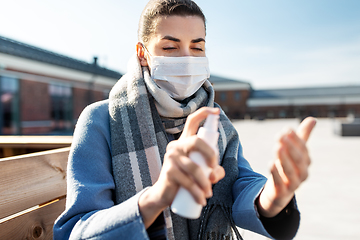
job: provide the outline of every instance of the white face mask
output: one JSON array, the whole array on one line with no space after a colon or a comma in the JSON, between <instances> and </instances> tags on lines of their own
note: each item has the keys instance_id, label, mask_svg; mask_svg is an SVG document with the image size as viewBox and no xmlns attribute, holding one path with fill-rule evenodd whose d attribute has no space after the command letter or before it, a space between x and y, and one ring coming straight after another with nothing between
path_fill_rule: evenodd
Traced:
<instances>
[{"instance_id":1,"label":"white face mask","mask_svg":"<svg viewBox=\"0 0 360 240\"><path fill-rule=\"evenodd\" d=\"M151 56L150 60L151 76L159 87L163 90L167 92L171 97L177 100L182 100L193 95L203 84L210 76L209 66L207 57L173 57L155 56Z\"/></svg>"}]
</instances>

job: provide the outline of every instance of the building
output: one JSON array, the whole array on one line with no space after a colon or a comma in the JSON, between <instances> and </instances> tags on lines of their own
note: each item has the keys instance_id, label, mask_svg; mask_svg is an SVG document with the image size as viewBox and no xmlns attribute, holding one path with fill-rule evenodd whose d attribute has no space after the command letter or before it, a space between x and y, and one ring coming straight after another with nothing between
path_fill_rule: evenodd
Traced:
<instances>
[{"instance_id":1,"label":"building","mask_svg":"<svg viewBox=\"0 0 360 240\"><path fill-rule=\"evenodd\" d=\"M248 82L231 79L211 75L210 79L209 79L212 84L215 91L215 102L219 104L230 119L231 118L243 119L247 113L247 101L252 91L252 87Z\"/></svg>"},{"instance_id":2,"label":"building","mask_svg":"<svg viewBox=\"0 0 360 240\"><path fill-rule=\"evenodd\" d=\"M121 76L118 72L98 66L96 56L92 63L85 62L6 38L0 36L0 134L71 134L78 118L84 107L93 102L108 98L108 94L112 87ZM238 119L251 118L255 119L276 118L303 118L309 115L317 117L345 117L351 115L360 118L360 85L350 86L281 89L270 89L256 90L252 88L249 82L242 81L211 75L210 79L215 91L215 100L231 119Z\"/></svg>"},{"instance_id":3,"label":"building","mask_svg":"<svg viewBox=\"0 0 360 240\"><path fill-rule=\"evenodd\" d=\"M210 80L215 90L215 102L219 103L228 116L233 119L242 119L246 118L257 119L292 118L303 118L307 116L322 117L343 117L352 116L358 118L360 117L360 85L323 87L318 87L279 89L267 89L257 90L252 88L250 83L211 75Z\"/></svg>"},{"instance_id":4,"label":"building","mask_svg":"<svg viewBox=\"0 0 360 240\"><path fill-rule=\"evenodd\" d=\"M0 112L0 134L30 134L71 133L79 115L85 106L93 102L107 98L110 90L115 83L122 75L118 72L101 67L97 63L97 59L95 56L93 64L85 62L16 41L0 36L0 93L1 97Z\"/></svg>"},{"instance_id":5,"label":"building","mask_svg":"<svg viewBox=\"0 0 360 240\"><path fill-rule=\"evenodd\" d=\"M353 86L316 87L308 88L278 89L258 90L252 91L247 101L247 115L251 118L263 119L266 118L303 118L307 116L322 117L346 117L350 115L356 117L360 117L360 85L355 85Z\"/></svg>"}]
</instances>

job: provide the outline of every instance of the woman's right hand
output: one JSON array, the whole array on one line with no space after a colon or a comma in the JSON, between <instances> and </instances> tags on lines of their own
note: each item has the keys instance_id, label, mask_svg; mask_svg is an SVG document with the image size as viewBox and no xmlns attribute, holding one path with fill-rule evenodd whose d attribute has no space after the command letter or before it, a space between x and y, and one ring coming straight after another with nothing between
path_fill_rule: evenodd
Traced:
<instances>
[{"instance_id":1,"label":"woman's right hand","mask_svg":"<svg viewBox=\"0 0 360 240\"><path fill-rule=\"evenodd\" d=\"M219 114L219 108L213 108L205 107L200 109L188 116L183 132L180 138L169 143L167 147L161 171L157 182L140 196L139 201L139 206L143 219L146 228L150 226L157 217L166 207L171 205L180 187L187 189L199 204L206 205L206 198L212 197L212 185L222 179L225 175L225 171L218 163L218 152L216 152L206 143L196 135L200 123L210 114ZM210 177L206 177L201 168L189 158L189 153L193 151L197 151L201 153L206 160L208 165L212 170Z\"/></svg>"}]
</instances>

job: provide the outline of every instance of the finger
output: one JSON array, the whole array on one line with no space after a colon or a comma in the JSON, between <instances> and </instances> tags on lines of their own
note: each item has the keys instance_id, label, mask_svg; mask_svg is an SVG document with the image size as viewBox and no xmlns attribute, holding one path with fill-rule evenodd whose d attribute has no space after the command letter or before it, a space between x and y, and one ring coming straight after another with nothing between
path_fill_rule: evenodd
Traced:
<instances>
[{"instance_id":1,"label":"finger","mask_svg":"<svg viewBox=\"0 0 360 240\"><path fill-rule=\"evenodd\" d=\"M214 184L218 182L225 177L225 171L223 167L219 165L216 165L218 166L214 167L212 172L210 173L209 178L212 184Z\"/></svg>"},{"instance_id":2,"label":"finger","mask_svg":"<svg viewBox=\"0 0 360 240\"><path fill-rule=\"evenodd\" d=\"M309 137L311 132L316 124L316 119L312 117L308 117L302 121L297 130L297 133L300 138L306 142L307 141Z\"/></svg>"},{"instance_id":3,"label":"finger","mask_svg":"<svg viewBox=\"0 0 360 240\"><path fill-rule=\"evenodd\" d=\"M305 180L308 176L308 167L310 164L310 160L306 147L302 148L302 149L298 147L296 143L291 138L286 135L281 139L281 144L283 144L284 149L284 153L281 153L284 155L280 155L285 158L283 159L288 159L292 164L296 171L297 172L291 173L286 173L287 177L290 174L297 174L297 177L300 178L301 182ZM299 139L301 142L297 144L301 144L304 145L303 141ZM295 132L293 135L296 136Z\"/></svg>"},{"instance_id":4,"label":"finger","mask_svg":"<svg viewBox=\"0 0 360 240\"><path fill-rule=\"evenodd\" d=\"M187 175L192 178L197 185L205 192L207 197L211 197L212 195L211 183L207 176L205 174L201 167L192 161L192 160L185 156L183 156L177 159L179 160L176 163L181 171L182 171Z\"/></svg>"},{"instance_id":5,"label":"finger","mask_svg":"<svg viewBox=\"0 0 360 240\"><path fill-rule=\"evenodd\" d=\"M290 156L290 157L295 163L296 164L301 164L302 162L303 157L304 153L306 156L307 152L307 149L305 145L305 142L301 139L291 130L290 131L290 132L282 136L279 141L280 145L284 146L288 152Z\"/></svg>"},{"instance_id":6,"label":"finger","mask_svg":"<svg viewBox=\"0 0 360 240\"><path fill-rule=\"evenodd\" d=\"M281 165L281 170L278 164L277 166L280 176L283 175L282 178L289 191L295 191L298 187L300 185L299 172L299 168L296 167L285 148L280 148L279 151L279 158L278 158Z\"/></svg>"},{"instance_id":7,"label":"finger","mask_svg":"<svg viewBox=\"0 0 360 240\"><path fill-rule=\"evenodd\" d=\"M282 169L282 168L279 162L277 161L275 161L271 168L271 173L275 187L276 191L278 192L282 192L285 190L284 177L282 173L281 175Z\"/></svg>"},{"instance_id":8,"label":"finger","mask_svg":"<svg viewBox=\"0 0 360 240\"><path fill-rule=\"evenodd\" d=\"M200 152L209 167L214 167L219 164L218 163L218 153L212 148L202 139L196 136L192 136L192 137L182 140L180 143L183 149L183 151L188 157L191 152L197 151L195 152Z\"/></svg>"},{"instance_id":9,"label":"finger","mask_svg":"<svg viewBox=\"0 0 360 240\"><path fill-rule=\"evenodd\" d=\"M282 138L282 142L286 145L291 158L294 160L296 165L301 166L306 166L306 167L310 165L310 160L307 148L304 141L297 136L294 131L291 130L289 133Z\"/></svg>"},{"instance_id":10,"label":"finger","mask_svg":"<svg viewBox=\"0 0 360 240\"><path fill-rule=\"evenodd\" d=\"M203 107L188 116L185 124L183 132L181 136L182 137L186 137L194 135L197 133L199 126L202 121L206 119L209 114L219 114L221 109L217 108Z\"/></svg>"},{"instance_id":11,"label":"finger","mask_svg":"<svg viewBox=\"0 0 360 240\"><path fill-rule=\"evenodd\" d=\"M195 201L204 206L205 204L206 206L206 198L203 190L195 183L193 179L186 174L180 171L175 171L177 172L172 172L170 177L180 186L184 188L189 191L190 194L194 197Z\"/></svg>"}]
</instances>

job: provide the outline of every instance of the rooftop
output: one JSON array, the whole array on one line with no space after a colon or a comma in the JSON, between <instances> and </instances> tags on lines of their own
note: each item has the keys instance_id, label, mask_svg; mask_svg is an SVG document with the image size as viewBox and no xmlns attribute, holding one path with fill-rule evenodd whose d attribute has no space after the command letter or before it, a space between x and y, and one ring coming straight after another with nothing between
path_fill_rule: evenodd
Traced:
<instances>
[{"instance_id":1,"label":"rooftop","mask_svg":"<svg viewBox=\"0 0 360 240\"><path fill-rule=\"evenodd\" d=\"M0 35L0 53L3 53L33 60L51 64L63 67L81 71L103 76L111 78L118 79L122 76L119 72L115 71L105 68L99 66L96 62L96 58L94 58L94 62L90 63L72 58L43 49L30 45L7 38Z\"/></svg>"},{"instance_id":2,"label":"rooftop","mask_svg":"<svg viewBox=\"0 0 360 240\"><path fill-rule=\"evenodd\" d=\"M237 90L244 89L251 90L251 86L249 82L242 81L233 79L226 78L214 75L211 75L209 79L209 80L213 85L215 91L220 91Z\"/></svg>"},{"instance_id":3,"label":"rooftop","mask_svg":"<svg viewBox=\"0 0 360 240\"><path fill-rule=\"evenodd\" d=\"M215 75L211 75L209 79L210 81L211 82L215 84L216 83L230 83L230 84L234 83L238 83L249 84L248 82L232 79L222 77Z\"/></svg>"},{"instance_id":4,"label":"rooftop","mask_svg":"<svg viewBox=\"0 0 360 240\"><path fill-rule=\"evenodd\" d=\"M327 97L346 96L355 95L360 96L360 85L354 85L350 86L344 86L322 87L301 88L283 89L276 89L258 90L254 90L251 94L250 98L257 98L255 99L264 98L283 98L306 97Z\"/></svg>"}]
</instances>

